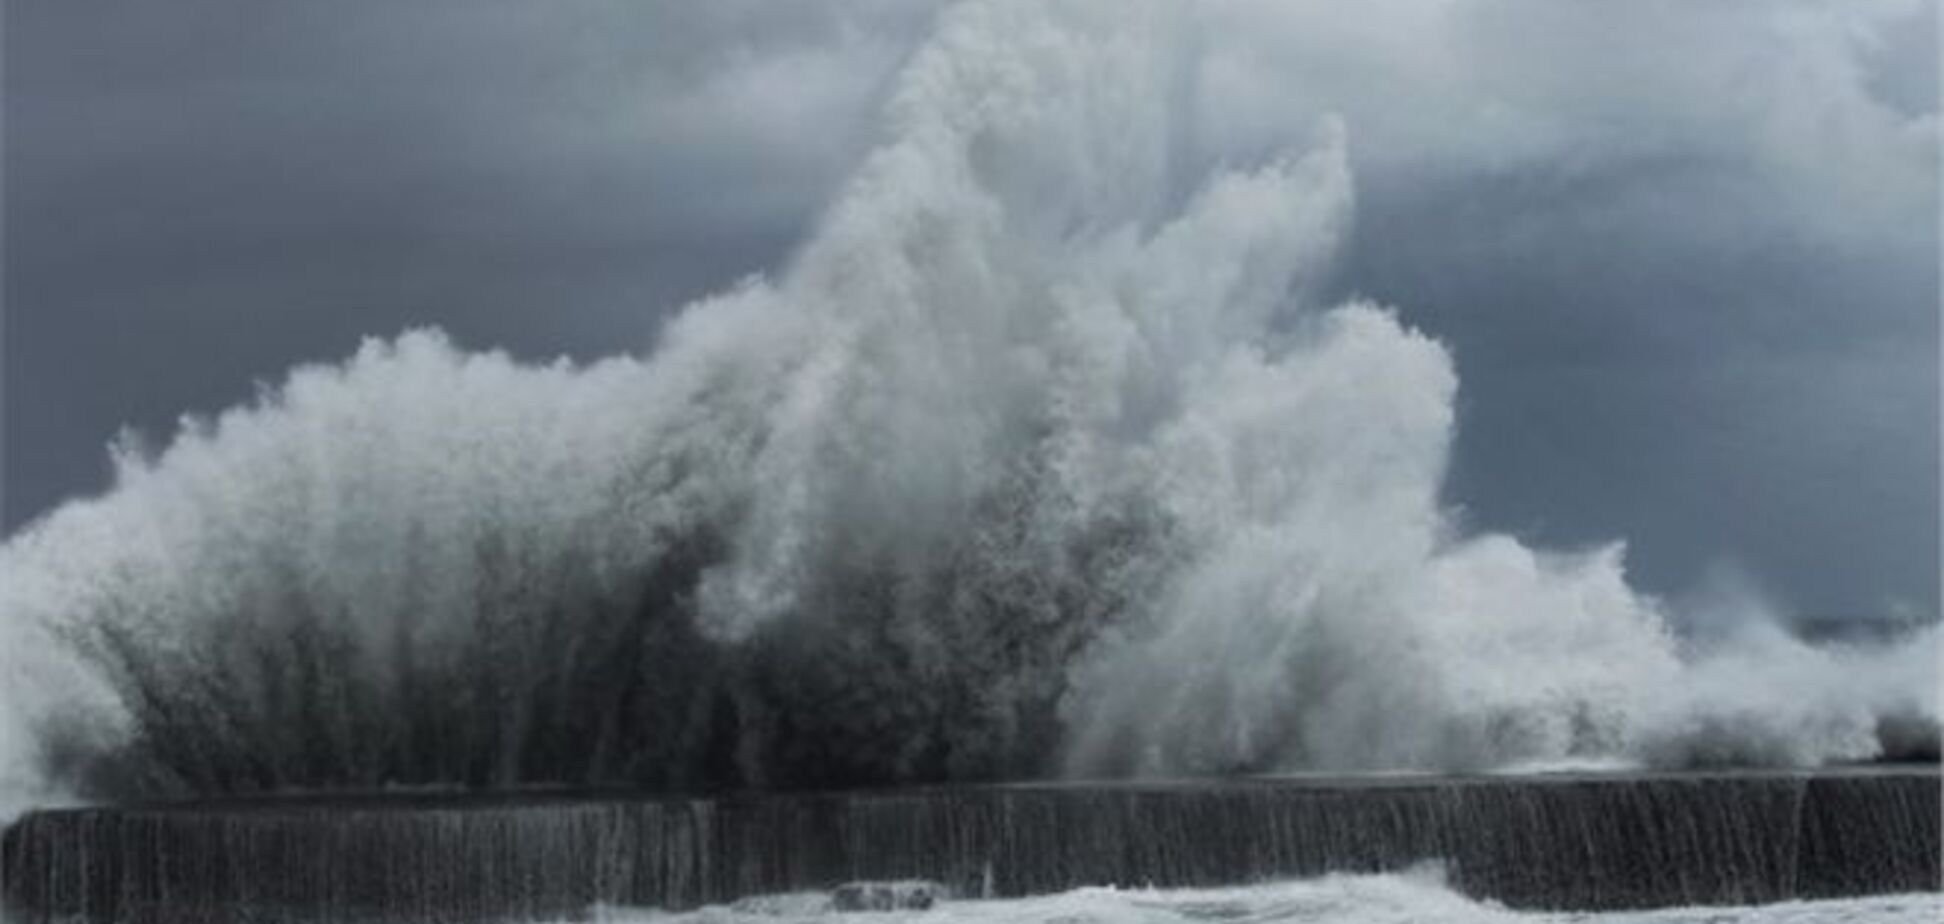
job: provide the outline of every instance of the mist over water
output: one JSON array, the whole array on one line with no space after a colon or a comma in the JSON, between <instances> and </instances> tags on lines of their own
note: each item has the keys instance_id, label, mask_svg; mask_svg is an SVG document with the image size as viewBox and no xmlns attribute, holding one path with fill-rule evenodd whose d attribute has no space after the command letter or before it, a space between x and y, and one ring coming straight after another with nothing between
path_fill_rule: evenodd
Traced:
<instances>
[{"instance_id":1,"label":"mist over water","mask_svg":"<svg viewBox=\"0 0 1944 924\"><path fill-rule=\"evenodd\" d=\"M1884 644L1810 646L1754 616L1687 620L1711 630L1677 635L1673 608L1627 586L1622 546L1554 551L1467 529L1441 500L1460 375L1446 349L1378 304L1324 298L1356 205L1344 124L1320 119L1303 142L1211 168L1185 153L1197 56L1192 9L1165 4L976 2L951 9L896 82L876 145L784 269L683 309L650 355L538 366L458 349L431 330L371 341L344 363L300 368L252 404L185 427L160 451L122 446L111 491L69 504L10 539L0 561L0 813L51 798L161 796L387 784L613 783L653 787L812 786L1034 776L1168 775L1327 769L1468 769L1567 763L1809 765L1937 746L1937 627Z\"/></svg>"}]
</instances>

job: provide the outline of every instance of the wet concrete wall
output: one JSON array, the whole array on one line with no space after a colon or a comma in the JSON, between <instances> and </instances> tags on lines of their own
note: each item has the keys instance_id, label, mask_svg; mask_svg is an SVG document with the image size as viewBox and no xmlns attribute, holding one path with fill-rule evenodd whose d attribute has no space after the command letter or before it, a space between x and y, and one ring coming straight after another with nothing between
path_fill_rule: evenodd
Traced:
<instances>
[{"instance_id":1,"label":"wet concrete wall","mask_svg":"<svg viewBox=\"0 0 1944 924\"><path fill-rule=\"evenodd\" d=\"M1176 886L1229 884L1340 871L1380 871L1440 859L1457 888L1515 906L1592 909L1731 902L1937 889L1940 876L1939 776L1935 767L1819 773L1224 781L1210 783L1013 786L701 799L574 796L474 798L380 797L45 811L24 817L6 832L0 870L7 909L16 919L175 922L350 920L421 921L515 920L575 914L598 902L683 907L761 893L822 888L853 880L922 878L942 882L961 895L1020 895L1097 884Z\"/></svg>"}]
</instances>

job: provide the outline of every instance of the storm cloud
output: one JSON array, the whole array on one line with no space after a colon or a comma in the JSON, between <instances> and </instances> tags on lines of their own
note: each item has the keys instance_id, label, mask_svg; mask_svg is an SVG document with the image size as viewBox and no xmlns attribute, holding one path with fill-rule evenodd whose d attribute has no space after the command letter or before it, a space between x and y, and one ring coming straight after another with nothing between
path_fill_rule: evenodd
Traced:
<instances>
[{"instance_id":1,"label":"storm cloud","mask_svg":"<svg viewBox=\"0 0 1944 924\"><path fill-rule=\"evenodd\" d=\"M1794 613L1817 617L1934 615L1938 609L1937 6L1931 2L1602 4L1529 0L1429 0L1358 5L1230 3L1181 16L1194 41L1174 89L1196 114L1174 149L1184 197L1211 165L1252 165L1304 138L1327 113L1342 118L1356 190L1355 231L1330 286L1383 301L1451 347L1463 383L1449 497L1476 524L1556 546L1627 540L1629 573L1644 588L1679 597L1736 572ZM344 357L365 336L436 324L465 346L584 358L648 350L670 309L750 273L775 272L871 142L888 80L928 30L935 6L884 1L811 5L461 2L77 4L13 3L6 26L5 526L9 530L107 481L106 442L125 425L165 442L179 415L231 406L296 362Z\"/></svg>"}]
</instances>

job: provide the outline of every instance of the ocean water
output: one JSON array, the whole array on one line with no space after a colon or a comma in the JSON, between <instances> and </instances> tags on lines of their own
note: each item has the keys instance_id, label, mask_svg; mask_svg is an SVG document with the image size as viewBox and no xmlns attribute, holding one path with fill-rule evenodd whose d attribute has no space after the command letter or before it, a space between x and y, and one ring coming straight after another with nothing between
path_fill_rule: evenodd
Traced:
<instances>
[{"instance_id":1,"label":"ocean water","mask_svg":"<svg viewBox=\"0 0 1944 924\"><path fill-rule=\"evenodd\" d=\"M1922 893L1743 906L1692 907L1620 912L1522 912L1465 896L1448 887L1434 866L1401 873L1378 875L1338 875L1231 888L1169 890L1085 888L1047 896L1002 900L946 900L928 909L881 912L844 912L833 910L828 896L820 893L768 896L679 913L634 909L601 909L593 919L605 922L655 922L659 924L780 924L797 921L942 924L1016 922L1023 924L1169 924L1195 922L1338 924L1417 924L1422 921L1458 924L1793 924L1934 924L1944 920L1944 894Z\"/></svg>"}]
</instances>

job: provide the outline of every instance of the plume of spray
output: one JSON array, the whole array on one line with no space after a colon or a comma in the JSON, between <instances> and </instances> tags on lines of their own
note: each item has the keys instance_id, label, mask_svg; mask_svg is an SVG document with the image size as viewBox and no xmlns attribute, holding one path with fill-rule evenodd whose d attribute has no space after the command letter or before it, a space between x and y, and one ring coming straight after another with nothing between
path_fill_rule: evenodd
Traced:
<instances>
[{"instance_id":1,"label":"plume of spray","mask_svg":"<svg viewBox=\"0 0 1944 924\"><path fill-rule=\"evenodd\" d=\"M1160 2L1045 4L995 0L954 6L905 69L885 107L883 135L785 270L683 309L651 356L538 367L456 349L434 331L369 342L344 364L301 368L252 404L185 427L160 454L120 449L113 488L35 522L0 549L0 790L14 807L67 794L115 797L410 783L623 782L641 786L816 785L1037 775L1175 774L1349 768L1475 768L1567 761L1809 764L1879 755L1888 727L1936 746L1935 628L1891 647L1817 648L1771 629L1695 644L1671 632L1669 607L1627 587L1621 546L1558 553L1468 531L1440 501L1458 381L1448 352L1375 303L1319 301L1354 205L1344 124L1325 119L1306 145L1183 181L1197 62L1191 9Z\"/></svg>"}]
</instances>

